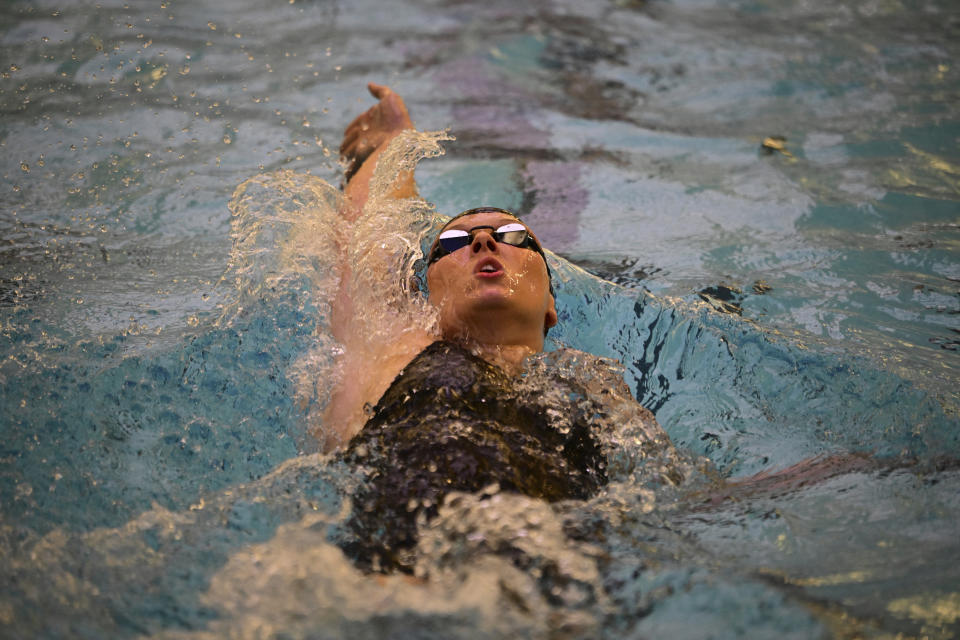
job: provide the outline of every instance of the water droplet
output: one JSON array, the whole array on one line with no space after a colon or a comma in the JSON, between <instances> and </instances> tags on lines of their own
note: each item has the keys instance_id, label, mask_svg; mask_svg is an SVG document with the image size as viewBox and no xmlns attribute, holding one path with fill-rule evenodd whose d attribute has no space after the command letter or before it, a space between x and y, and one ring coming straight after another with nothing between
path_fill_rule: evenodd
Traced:
<instances>
[{"instance_id":1,"label":"water droplet","mask_svg":"<svg viewBox=\"0 0 960 640\"><path fill-rule=\"evenodd\" d=\"M30 169L29 165L25 162L21 162L20 167L23 172L28 173L29 173Z\"/></svg>"}]
</instances>

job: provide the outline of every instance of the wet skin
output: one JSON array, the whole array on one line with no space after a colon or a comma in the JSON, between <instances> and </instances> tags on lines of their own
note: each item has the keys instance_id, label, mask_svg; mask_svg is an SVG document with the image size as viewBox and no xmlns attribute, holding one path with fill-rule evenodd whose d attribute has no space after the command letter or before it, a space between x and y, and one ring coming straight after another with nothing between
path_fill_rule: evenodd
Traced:
<instances>
[{"instance_id":1,"label":"wet skin","mask_svg":"<svg viewBox=\"0 0 960 640\"><path fill-rule=\"evenodd\" d=\"M543 258L535 251L496 241L492 234L495 229L519 220L501 212L481 212L454 220L446 229L468 230L483 226L493 227L476 229L471 244L440 258L427 269L427 280L431 302L439 311L441 332L445 339L509 346L525 345L537 350L542 349L544 327L552 327L557 321L554 297L549 293L549 279Z\"/></svg>"},{"instance_id":2,"label":"wet skin","mask_svg":"<svg viewBox=\"0 0 960 640\"><path fill-rule=\"evenodd\" d=\"M331 394L323 415L322 449L330 450L346 443L368 420L364 407L374 405L403 368L438 337L461 345L512 375L520 372L524 358L543 349L544 328L556 324L556 313L543 258L534 251L496 242L489 231L478 230L471 245L438 260L428 268L427 277L431 303L439 312L439 333L419 326L381 326L382 336L374 341L353 319L366 310L358 308L352 298L350 265L345 263L331 321L331 332L344 349L337 362L342 372ZM356 219L367 204L370 182L379 158L392 140L413 125L403 100L386 86L371 83L368 88L378 102L348 125L340 151L343 160L350 163L352 175L346 184L343 214L348 222ZM484 224L496 228L515 219L503 213L484 212L453 220L451 227L470 229ZM399 200L418 197L412 170L400 173L386 197ZM477 263L486 259L487 270Z\"/></svg>"}]
</instances>

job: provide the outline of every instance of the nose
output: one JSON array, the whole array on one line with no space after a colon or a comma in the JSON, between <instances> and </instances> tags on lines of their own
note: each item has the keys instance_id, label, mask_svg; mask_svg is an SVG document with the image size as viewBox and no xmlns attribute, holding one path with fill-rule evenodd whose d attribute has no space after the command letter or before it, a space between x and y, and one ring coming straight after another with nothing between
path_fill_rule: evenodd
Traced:
<instances>
[{"instance_id":1,"label":"nose","mask_svg":"<svg viewBox=\"0 0 960 640\"><path fill-rule=\"evenodd\" d=\"M473 237L471 245L471 250L474 254L478 253L485 248L489 251L494 253L498 252L498 246L496 241L490 232L484 229L476 231Z\"/></svg>"}]
</instances>

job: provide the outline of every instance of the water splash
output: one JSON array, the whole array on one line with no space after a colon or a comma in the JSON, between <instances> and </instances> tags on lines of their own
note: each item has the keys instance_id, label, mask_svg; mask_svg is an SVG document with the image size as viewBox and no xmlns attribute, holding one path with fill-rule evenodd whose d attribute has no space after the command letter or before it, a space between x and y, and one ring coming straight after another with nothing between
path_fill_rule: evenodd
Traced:
<instances>
[{"instance_id":1,"label":"water splash","mask_svg":"<svg viewBox=\"0 0 960 640\"><path fill-rule=\"evenodd\" d=\"M302 450L314 450L330 437L321 420L332 390L331 381L343 378L339 359L344 350L332 334L332 309L339 294L350 300L355 310L351 331L364 336L369 345L396 343L405 333L417 331L436 334L436 315L415 284L415 262L422 257L421 246L427 231L436 223L431 205L420 199L396 200L388 195L399 174L412 171L420 160L442 154L441 141L451 139L447 134L407 131L395 138L381 156L371 183L369 198L360 216L352 223L344 216L345 200L341 191L315 176L287 171L259 175L240 184L231 200L233 248L227 277L233 281L237 296L225 309L220 323L231 326L249 309L261 309L272 300L294 294L299 310L315 314L317 323L314 342L291 366L290 374L295 381L296 401L307 417L305 430L313 435L299 441ZM372 348L367 364L371 371L379 366L377 350Z\"/></svg>"}]
</instances>

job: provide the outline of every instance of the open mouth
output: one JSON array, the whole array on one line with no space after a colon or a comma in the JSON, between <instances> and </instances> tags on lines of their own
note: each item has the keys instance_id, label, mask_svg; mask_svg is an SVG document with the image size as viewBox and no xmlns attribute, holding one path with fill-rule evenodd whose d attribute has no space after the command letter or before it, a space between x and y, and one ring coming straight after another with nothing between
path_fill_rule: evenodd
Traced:
<instances>
[{"instance_id":1,"label":"open mouth","mask_svg":"<svg viewBox=\"0 0 960 640\"><path fill-rule=\"evenodd\" d=\"M482 277L495 277L503 274L503 267L499 262L492 258L485 258L478 263L475 269L475 275Z\"/></svg>"}]
</instances>

